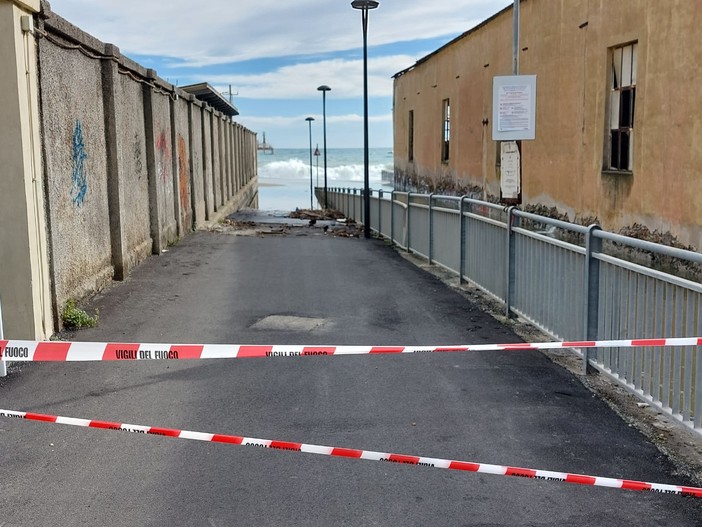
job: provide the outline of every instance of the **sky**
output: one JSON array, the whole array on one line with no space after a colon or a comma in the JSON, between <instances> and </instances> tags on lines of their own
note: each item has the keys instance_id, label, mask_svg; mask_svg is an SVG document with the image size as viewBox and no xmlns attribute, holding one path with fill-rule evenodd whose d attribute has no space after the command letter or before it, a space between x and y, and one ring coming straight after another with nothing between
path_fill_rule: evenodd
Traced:
<instances>
[{"instance_id":1,"label":"sky","mask_svg":"<svg viewBox=\"0 0 702 527\"><path fill-rule=\"evenodd\" d=\"M322 93L316 88L324 84L332 88L326 95L327 148L363 148L363 37L361 12L352 8L349 0L210 0L201 3L188 0L50 0L53 11L98 39L117 45L122 53L145 67L155 69L160 77L178 86L206 82L228 97L231 85L232 101L241 114L234 119L257 134L260 142L265 131L267 142L278 148L307 148L310 144L307 117L313 117L312 129L313 143L323 144ZM512 0L380 0L379 8L369 11L368 42L369 143L372 148L392 148L392 76L509 5Z\"/></svg>"}]
</instances>

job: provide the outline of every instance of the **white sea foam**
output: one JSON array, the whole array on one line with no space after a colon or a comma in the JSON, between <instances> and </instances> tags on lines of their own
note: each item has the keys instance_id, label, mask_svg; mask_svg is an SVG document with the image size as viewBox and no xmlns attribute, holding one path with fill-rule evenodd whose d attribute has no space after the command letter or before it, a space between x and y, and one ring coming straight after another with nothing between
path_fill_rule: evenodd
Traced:
<instances>
[{"instance_id":1,"label":"white sea foam","mask_svg":"<svg viewBox=\"0 0 702 527\"><path fill-rule=\"evenodd\" d=\"M297 158L270 162L264 165L259 166L258 173L261 179L297 180L309 178L310 172L310 167L309 163ZM362 182L364 177L364 164L349 164L338 166L327 166L327 176L328 180L337 181L354 181ZM371 164L369 167L369 179L374 180L380 180L381 176L381 171L387 167L382 164ZM317 176L317 166L313 164L312 169L313 178ZM319 171L320 177L323 177L323 167L320 163Z\"/></svg>"}]
</instances>

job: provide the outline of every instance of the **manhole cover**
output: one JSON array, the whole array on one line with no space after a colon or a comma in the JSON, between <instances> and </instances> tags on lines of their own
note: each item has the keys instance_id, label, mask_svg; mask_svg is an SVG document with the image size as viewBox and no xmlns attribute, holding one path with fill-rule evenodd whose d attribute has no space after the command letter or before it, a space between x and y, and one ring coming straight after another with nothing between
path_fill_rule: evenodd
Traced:
<instances>
[{"instance_id":1,"label":"manhole cover","mask_svg":"<svg viewBox=\"0 0 702 527\"><path fill-rule=\"evenodd\" d=\"M260 320L251 326L253 329L272 330L305 331L311 331L323 325L326 319L318 318L274 315L270 315Z\"/></svg>"}]
</instances>

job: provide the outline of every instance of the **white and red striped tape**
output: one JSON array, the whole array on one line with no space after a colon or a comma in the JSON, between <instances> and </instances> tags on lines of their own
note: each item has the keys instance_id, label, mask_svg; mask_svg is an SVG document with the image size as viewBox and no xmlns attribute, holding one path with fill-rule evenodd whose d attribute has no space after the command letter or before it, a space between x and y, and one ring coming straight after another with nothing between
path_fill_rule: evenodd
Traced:
<instances>
[{"instance_id":1,"label":"white and red striped tape","mask_svg":"<svg viewBox=\"0 0 702 527\"><path fill-rule=\"evenodd\" d=\"M488 464L427 457L362 450L238 436L206 433L138 425L66 417L0 409L0 417L15 418L76 426L155 435L184 439L248 446L252 446L330 456L389 462L419 466L484 473L503 476L512 476L533 479L638 491L645 491L702 498L702 488L594 476Z\"/></svg>"},{"instance_id":2,"label":"white and red striped tape","mask_svg":"<svg viewBox=\"0 0 702 527\"><path fill-rule=\"evenodd\" d=\"M568 348L612 348L698 346L702 345L702 336L701 337L669 338L616 340L489 344L444 346L323 346L301 345L255 345L116 343L8 340L0 340L0 360L5 361L109 361L199 359L221 359L263 357L278 357L418 353L459 352L501 350L511 351Z\"/></svg>"}]
</instances>

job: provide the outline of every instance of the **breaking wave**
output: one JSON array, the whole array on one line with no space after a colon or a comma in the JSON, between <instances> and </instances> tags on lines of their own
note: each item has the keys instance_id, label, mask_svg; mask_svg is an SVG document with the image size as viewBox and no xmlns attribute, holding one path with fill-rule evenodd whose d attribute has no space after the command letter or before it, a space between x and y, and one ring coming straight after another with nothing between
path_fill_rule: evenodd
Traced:
<instances>
[{"instance_id":1,"label":"breaking wave","mask_svg":"<svg viewBox=\"0 0 702 527\"><path fill-rule=\"evenodd\" d=\"M287 160L273 161L258 167L258 174L261 179L291 179L308 179L310 175L310 163L297 158L292 158ZM364 164L347 164L349 165L331 166L327 166L327 176L328 180L337 181L354 181L362 182L364 177ZM369 180L381 180L381 171L387 167L383 164L369 164ZM312 174L316 179L317 173L317 166L313 163L312 170ZM319 172L320 177L323 177L324 171L323 167L320 163Z\"/></svg>"}]
</instances>

